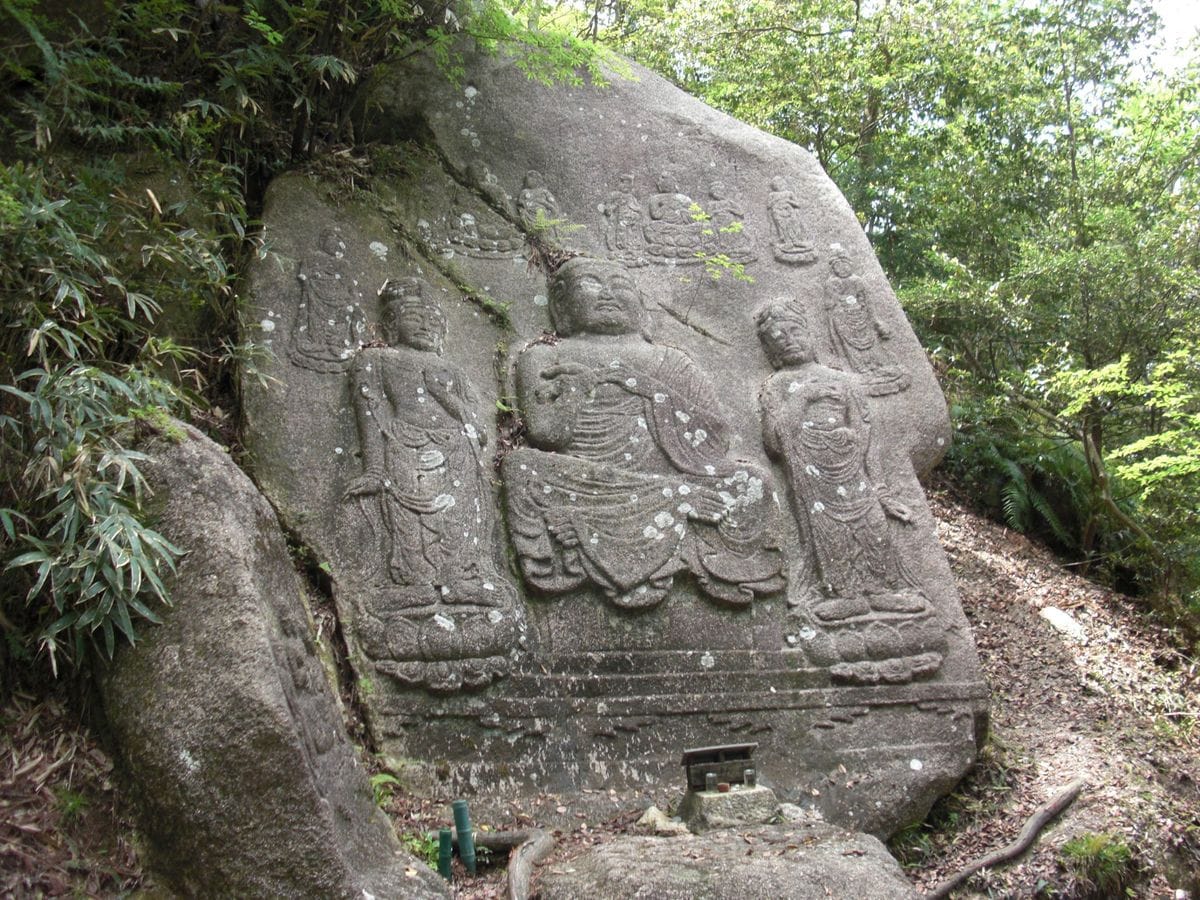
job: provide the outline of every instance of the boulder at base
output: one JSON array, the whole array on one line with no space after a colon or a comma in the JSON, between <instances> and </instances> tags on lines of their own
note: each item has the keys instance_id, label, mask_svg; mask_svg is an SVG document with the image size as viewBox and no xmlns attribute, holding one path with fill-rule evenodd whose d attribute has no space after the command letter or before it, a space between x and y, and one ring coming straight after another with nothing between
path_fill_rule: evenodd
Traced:
<instances>
[{"instance_id":1,"label":"boulder at base","mask_svg":"<svg viewBox=\"0 0 1200 900\"><path fill-rule=\"evenodd\" d=\"M161 508L157 529L186 552L170 585L174 604L159 627L145 627L135 648L121 648L102 679L105 707L120 763L130 782L152 869L169 887L186 896L264 897L430 897L446 895L432 871L403 852L382 813L373 804L369 784L343 731L339 709L314 650L309 620L279 525L269 505L221 448L194 430L181 425L182 440L155 439L143 468Z\"/></svg>"},{"instance_id":2,"label":"boulder at base","mask_svg":"<svg viewBox=\"0 0 1200 900\"><path fill-rule=\"evenodd\" d=\"M651 897L661 900L716 900L733 897L745 900L824 900L829 897L852 897L861 900L902 900L919 896L905 879L897 863L875 837L849 833L820 822L717 831L703 836L673 837L626 837L598 846L573 859L545 867L536 886L545 900L582 897Z\"/></svg>"}]
</instances>

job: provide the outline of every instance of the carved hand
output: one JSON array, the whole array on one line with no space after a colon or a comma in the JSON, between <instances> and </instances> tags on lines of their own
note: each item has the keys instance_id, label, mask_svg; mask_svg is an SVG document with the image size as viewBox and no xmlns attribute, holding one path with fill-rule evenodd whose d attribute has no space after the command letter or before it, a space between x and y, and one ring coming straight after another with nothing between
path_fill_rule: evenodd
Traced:
<instances>
[{"instance_id":1,"label":"carved hand","mask_svg":"<svg viewBox=\"0 0 1200 900\"><path fill-rule=\"evenodd\" d=\"M886 495L880 495L880 502L886 514L890 517L899 521L904 524L912 524L912 516L911 511L905 504Z\"/></svg>"},{"instance_id":2,"label":"carved hand","mask_svg":"<svg viewBox=\"0 0 1200 900\"><path fill-rule=\"evenodd\" d=\"M560 543L565 548L574 548L580 546L580 539L578 533L573 524L569 521L548 524L548 530L552 537Z\"/></svg>"},{"instance_id":3,"label":"carved hand","mask_svg":"<svg viewBox=\"0 0 1200 900\"><path fill-rule=\"evenodd\" d=\"M694 492L691 498L693 509L688 515L690 519L711 524L716 524L727 515L728 508L725 502L716 491L703 488Z\"/></svg>"},{"instance_id":4,"label":"carved hand","mask_svg":"<svg viewBox=\"0 0 1200 900\"><path fill-rule=\"evenodd\" d=\"M582 397L596 385L596 376L590 368L578 363L562 363L550 366L538 373L544 383L538 386L535 391L535 397L539 402L548 403L558 400L573 387Z\"/></svg>"},{"instance_id":5,"label":"carved hand","mask_svg":"<svg viewBox=\"0 0 1200 900\"><path fill-rule=\"evenodd\" d=\"M369 470L362 475L355 479L347 488L344 494L343 499L359 496L367 496L378 493L382 490L383 482L382 473L374 470Z\"/></svg>"}]
</instances>

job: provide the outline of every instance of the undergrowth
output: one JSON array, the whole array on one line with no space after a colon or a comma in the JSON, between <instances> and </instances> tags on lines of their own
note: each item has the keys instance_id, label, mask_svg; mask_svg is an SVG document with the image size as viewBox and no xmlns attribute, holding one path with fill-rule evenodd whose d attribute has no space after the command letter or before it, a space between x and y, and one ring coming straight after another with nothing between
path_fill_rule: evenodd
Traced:
<instances>
[{"instance_id":1,"label":"undergrowth","mask_svg":"<svg viewBox=\"0 0 1200 900\"><path fill-rule=\"evenodd\" d=\"M0 695L34 671L79 670L92 649L108 657L170 603L169 578L181 552L154 529L137 441L178 415L217 429L228 440L237 415L239 375L253 375L260 349L239 341L237 306L240 272L251 255L264 250L254 219L269 179L328 150L357 144L350 114L356 87L380 60L431 49L448 78L460 75L466 45L513 57L529 77L542 81L601 80L604 55L565 29L540 29L537 14L517 16L502 0L481 0L468 6L327 0L198 4L183 0L148 0L112 5L80 19L68 12L50 20L34 0L0 0L6 52L0 56L0 127L12 138L0 153L0 300L0 618L6 640L0 650Z\"/></svg>"}]
</instances>

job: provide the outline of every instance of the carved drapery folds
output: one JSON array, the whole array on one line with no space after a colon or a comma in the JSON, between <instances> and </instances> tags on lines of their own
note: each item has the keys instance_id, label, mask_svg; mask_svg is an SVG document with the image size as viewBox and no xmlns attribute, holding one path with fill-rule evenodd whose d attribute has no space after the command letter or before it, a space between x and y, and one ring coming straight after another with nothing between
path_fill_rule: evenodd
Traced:
<instances>
[{"instance_id":1,"label":"carved drapery folds","mask_svg":"<svg viewBox=\"0 0 1200 900\"><path fill-rule=\"evenodd\" d=\"M866 392L874 396L896 393L908 387L909 379L886 344L892 337L891 329L880 319L862 280L854 271L852 261L842 246L835 243L830 246L830 275L825 284L824 303L833 346L848 367L863 376Z\"/></svg>"},{"instance_id":2,"label":"carved drapery folds","mask_svg":"<svg viewBox=\"0 0 1200 900\"><path fill-rule=\"evenodd\" d=\"M756 466L728 457L730 432L708 378L682 351L649 343L642 297L627 270L619 264L577 257L563 265L551 282L550 311L560 342L527 347L517 362L517 391L532 446L507 454L503 466L510 534L526 581L541 592L555 594L592 584L616 607L645 608L662 602L679 572L691 572L706 595L737 606L783 587L780 552L769 545L770 474Z\"/></svg>"},{"instance_id":3,"label":"carved drapery folds","mask_svg":"<svg viewBox=\"0 0 1200 900\"><path fill-rule=\"evenodd\" d=\"M509 652L519 643L521 626L514 588L492 562L493 501L486 477L486 428L480 417L478 396L461 369L441 357L447 321L423 280L412 278L389 282L381 293L383 333L389 345L364 348L354 360L350 381L364 472L346 488L345 500L355 504L378 540L383 566L369 596L364 598L357 632L366 652L383 671L406 682L441 689L483 686L507 671Z\"/></svg>"},{"instance_id":4,"label":"carved drapery folds","mask_svg":"<svg viewBox=\"0 0 1200 900\"><path fill-rule=\"evenodd\" d=\"M318 251L307 260L298 276L300 284L300 300L289 349L289 359L293 364L317 373L332 374L344 372L363 338L365 318L357 301L355 288L358 284L344 264L345 244L339 229L330 227L321 235Z\"/></svg>"},{"instance_id":5,"label":"carved drapery folds","mask_svg":"<svg viewBox=\"0 0 1200 900\"><path fill-rule=\"evenodd\" d=\"M764 349L776 373L767 380L760 395L764 446L784 469L811 569L808 580L817 589L793 601L793 615L805 622L810 654L816 662L829 665L834 679L862 683L907 681L932 674L940 665L946 648L944 636L928 599L906 567L893 538L893 529L911 526L911 510L884 484L862 385L858 377L818 364L803 308L782 299L759 308L755 319Z\"/></svg>"}]
</instances>

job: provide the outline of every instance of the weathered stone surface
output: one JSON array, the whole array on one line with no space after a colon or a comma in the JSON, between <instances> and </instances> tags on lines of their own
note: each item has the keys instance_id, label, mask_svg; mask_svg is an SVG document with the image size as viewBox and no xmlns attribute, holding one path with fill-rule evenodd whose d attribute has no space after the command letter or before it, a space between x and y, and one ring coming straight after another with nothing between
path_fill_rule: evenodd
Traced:
<instances>
[{"instance_id":1,"label":"weathered stone surface","mask_svg":"<svg viewBox=\"0 0 1200 900\"><path fill-rule=\"evenodd\" d=\"M363 107L362 133L384 140L419 139L380 156L371 194L334 204L321 186L293 176L271 186L264 215L271 252L254 268L250 320L275 353L269 388L247 385L248 442L258 480L288 523L328 562L375 739L390 758L463 794L607 791L634 793L678 779L681 748L758 741L757 768L782 798L817 806L829 821L884 834L919 816L970 767L985 726L987 690L917 476L940 458L949 436L945 405L931 371L851 210L809 154L706 108L646 71L605 88L533 85L511 62L467 56L465 77L456 87L413 60L375 82ZM397 290L439 323L428 346L386 326Z\"/></svg>"},{"instance_id":2,"label":"weathered stone surface","mask_svg":"<svg viewBox=\"0 0 1200 900\"><path fill-rule=\"evenodd\" d=\"M772 820L778 812L778 801L774 791L762 784L748 788L737 784L728 792L686 791L677 814L692 831L698 833L715 829L764 824Z\"/></svg>"},{"instance_id":3,"label":"weathered stone surface","mask_svg":"<svg viewBox=\"0 0 1200 900\"><path fill-rule=\"evenodd\" d=\"M131 785L152 868L172 889L186 896L274 897L429 897L446 895L435 873L403 852L382 813L373 805L370 788L342 728L340 712L313 648L310 623L275 515L254 486L221 449L194 430L180 425L181 440L157 439L143 468L161 506L160 531L187 552L170 584L174 601L161 626L145 628L136 647L120 649L102 680L105 708L121 766Z\"/></svg>"},{"instance_id":4,"label":"weathered stone surface","mask_svg":"<svg viewBox=\"0 0 1200 900\"><path fill-rule=\"evenodd\" d=\"M626 837L595 847L579 857L543 868L536 885L544 899L590 897L644 897L659 900L717 900L734 897L756 900L825 900L829 897L895 900L920 896L904 878L899 866L877 839L844 831L821 823L715 831L701 836L659 837Z\"/></svg>"},{"instance_id":5,"label":"weathered stone surface","mask_svg":"<svg viewBox=\"0 0 1200 900\"><path fill-rule=\"evenodd\" d=\"M659 836L673 836L686 835L691 833L688 827L683 822L671 817L655 806L651 806L646 811L635 823L638 828Z\"/></svg>"}]
</instances>

